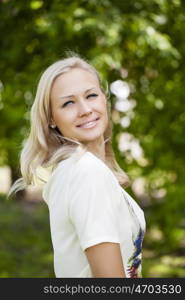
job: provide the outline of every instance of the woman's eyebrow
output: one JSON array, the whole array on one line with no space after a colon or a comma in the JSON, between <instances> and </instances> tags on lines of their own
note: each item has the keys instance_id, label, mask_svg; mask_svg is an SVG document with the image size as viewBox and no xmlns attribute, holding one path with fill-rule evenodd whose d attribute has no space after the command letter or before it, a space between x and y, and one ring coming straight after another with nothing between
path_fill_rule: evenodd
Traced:
<instances>
[{"instance_id":1,"label":"woman's eyebrow","mask_svg":"<svg viewBox=\"0 0 185 300\"><path fill-rule=\"evenodd\" d=\"M75 96L73 95L70 95L66 96L58 97L61 99L66 98L70 98ZM95 88L96 87L92 87L92 88L86 90L84 93L85 94L89 91Z\"/></svg>"}]
</instances>

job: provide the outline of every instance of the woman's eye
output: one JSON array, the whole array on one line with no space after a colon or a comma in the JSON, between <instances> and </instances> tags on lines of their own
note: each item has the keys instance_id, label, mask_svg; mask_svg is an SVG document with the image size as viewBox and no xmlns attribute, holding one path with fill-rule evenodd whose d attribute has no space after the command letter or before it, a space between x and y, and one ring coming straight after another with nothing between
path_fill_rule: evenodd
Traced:
<instances>
[{"instance_id":1,"label":"woman's eye","mask_svg":"<svg viewBox=\"0 0 185 300\"><path fill-rule=\"evenodd\" d=\"M68 105L68 103L71 103L69 102L73 103L73 101L68 101L64 103L62 107L64 107Z\"/></svg>"},{"instance_id":2,"label":"woman's eye","mask_svg":"<svg viewBox=\"0 0 185 300\"><path fill-rule=\"evenodd\" d=\"M99 95L95 94L91 94L87 96L87 98L92 97L97 97Z\"/></svg>"},{"instance_id":3,"label":"woman's eye","mask_svg":"<svg viewBox=\"0 0 185 300\"><path fill-rule=\"evenodd\" d=\"M92 94L90 94L86 97L88 98L93 97L97 97L98 95L94 93ZM69 103L73 103L73 101L68 101L64 103L62 107L66 107Z\"/></svg>"}]
</instances>

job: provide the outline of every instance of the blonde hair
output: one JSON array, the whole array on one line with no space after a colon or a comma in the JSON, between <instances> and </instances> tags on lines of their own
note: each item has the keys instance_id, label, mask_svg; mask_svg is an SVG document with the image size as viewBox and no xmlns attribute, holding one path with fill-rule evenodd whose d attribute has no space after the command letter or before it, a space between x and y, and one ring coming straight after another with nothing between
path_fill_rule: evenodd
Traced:
<instances>
[{"instance_id":1,"label":"blonde hair","mask_svg":"<svg viewBox=\"0 0 185 300\"><path fill-rule=\"evenodd\" d=\"M65 58L54 63L47 68L42 75L39 81L34 102L31 109L31 127L29 135L23 147L20 157L20 168L22 177L15 182L9 191L9 195L31 185L36 185L37 181L39 178L38 171L39 167L48 168L52 170L56 167L59 162L67 158L77 150L82 149L81 154L86 150L86 146L78 141L70 139L61 135L59 131L50 127L51 115L50 95L53 82L60 75L76 67L87 70L96 76L99 82L101 88L104 93L99 75L95 68L84 59L83 59L78 55L73 53L73 55ZM128 177L124 171L120 167L116 161L111 142L112 134L110 103L107 100L108 118L109 119L107 128L104 133L105 151L105 163L113 172L121 185L127 186L129 182Z\"/></svg>"}]
</instances>

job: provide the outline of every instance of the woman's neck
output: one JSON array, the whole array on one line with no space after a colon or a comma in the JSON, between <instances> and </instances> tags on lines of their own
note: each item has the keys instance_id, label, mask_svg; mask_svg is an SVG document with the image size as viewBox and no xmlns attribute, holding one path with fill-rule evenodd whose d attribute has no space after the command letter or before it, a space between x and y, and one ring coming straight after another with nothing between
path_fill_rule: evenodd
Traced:
<instances>
[{"instance_id":1,"label":"woman's neck","mask_svg":"<svg viewBox=\"0 0 185 300\"><path fill-rule=\"evenodd\" d=\"M103 161L105 162L105 148L104 139L102 135L101 137L99 137L96 141L90 142L87 144L86 143L87 149L87 150L91 152Z\"/></svg>"}]
</instances>

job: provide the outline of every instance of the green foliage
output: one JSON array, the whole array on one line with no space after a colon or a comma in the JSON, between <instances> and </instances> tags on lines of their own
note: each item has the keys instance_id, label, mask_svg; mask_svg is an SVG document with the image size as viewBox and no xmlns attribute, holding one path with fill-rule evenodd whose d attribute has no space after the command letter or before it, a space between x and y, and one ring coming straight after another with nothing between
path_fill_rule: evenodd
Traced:
<instances>
[{"instance_id":1,"label":"green foliage","mask_svg":"<svg viewBox=\"0 0 185 300\"><path fill-rule=\"evenodd\" d=\"M78 52L92 63L100 72L103 80L110 82L119 79L126 80L132 88L132 97L137 102L131 124L126 130L120 125L119 121L125 113L116 112L119 120L114 123L114 131L113 144L118 162L134 180L139 176L145 180L146 198L135 196L146 211L146 216L148 229L156 225L163 234L161 244L154 244L150 246L158 247L158 251L175 251L183 245L182 233L185 227L184 189L185 175L184 161L185 131L185 114L183 110L184 86L185 73L184 68L185 58L184 54L185 48L184 34L185 26L185 1L175 0L169 1L165 0L115 1L106 0L44 1L17 1L3 0L0 5L1 58L0 63L0 117L1 121L0 140L0 164L10 164L15 179L19 174L18 160L22 142L27 134L29 126L29 110L34 98L37 83L42 72L46 67L63 56L66 50L72 50ZM128 132L138 139L143 150L145 160L145 164L135 159L129 160L126 155L119 150L118 143L118 138L124 131ZM112 113L115 113L115 99L111 96ZM163 196L155 196L159 191L163 191Z\"/></svg>"},{"instance_id":2,"label":"green foliage","mask_svg":"<svg viewBox=\"0 0 185 300\"><path fill-rule=\"evenodd\" d=\"M48 211L46 205L43 203L36 204L23 201L15 202L8 202L1 199L0 203L1 219L1 230L0 253L1 260L0 261L0 277L50 277L54 277L53 268L53 260L52 247L50 235L50 230L48 222Z\"/></svg>"}]
</instances>

